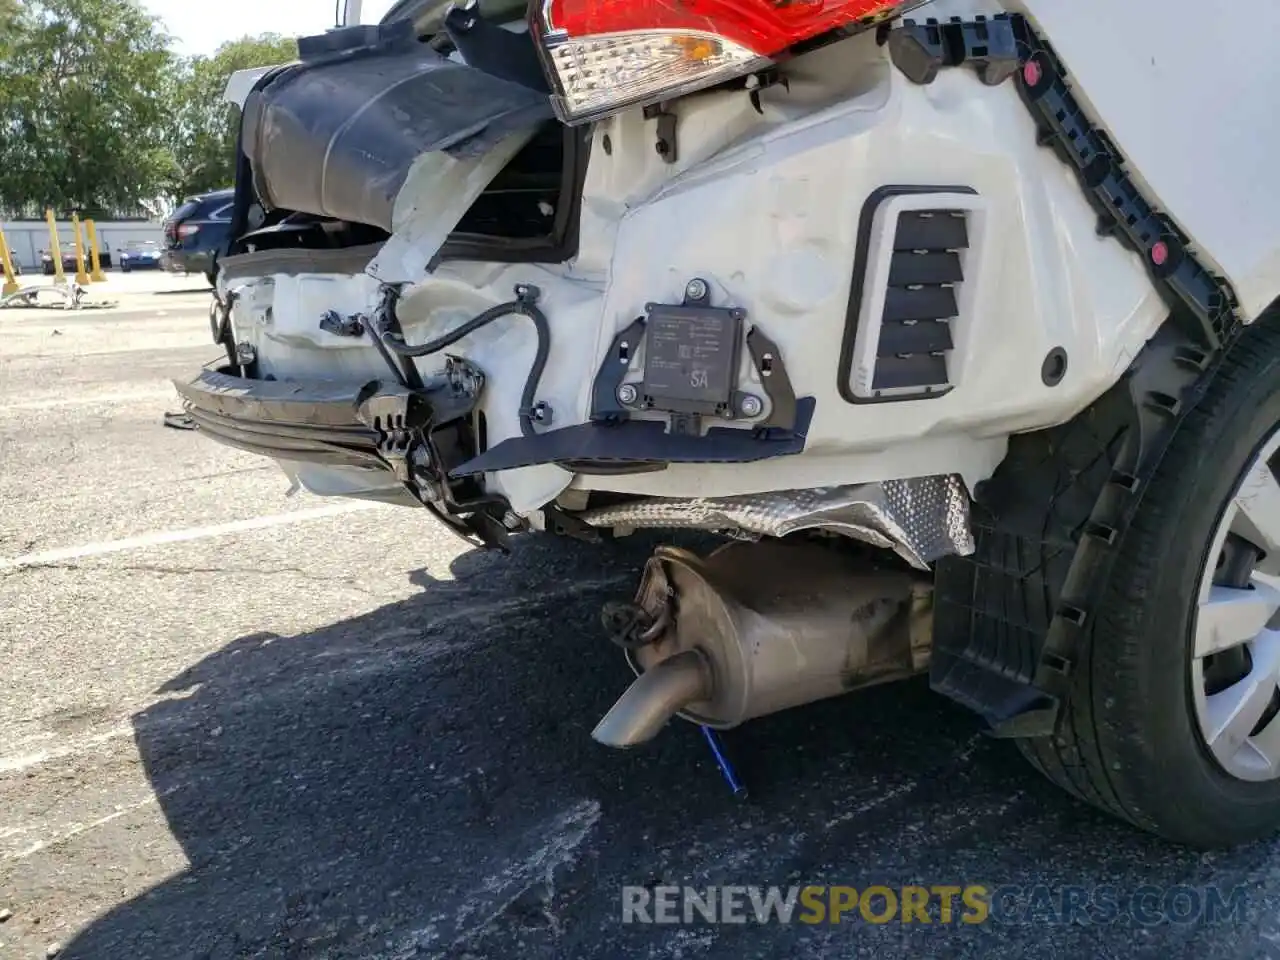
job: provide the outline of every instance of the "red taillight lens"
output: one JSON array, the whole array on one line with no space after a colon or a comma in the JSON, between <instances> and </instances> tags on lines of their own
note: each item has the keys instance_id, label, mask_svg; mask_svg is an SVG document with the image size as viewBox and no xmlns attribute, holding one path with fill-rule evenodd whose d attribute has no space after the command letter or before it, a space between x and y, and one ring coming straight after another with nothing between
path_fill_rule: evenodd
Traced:
<instances>
[{"instance_id":1,"label":"red taillight lens","mask_svg":"<svg viewBox=\"0 0 1280 960\"><path fill-rule=\"evenodd\" d=\"M552 30L561 31L574 38L629 31L685 31L719 36L766 58L800 42L846 24L878 16L900 4L903 0L792 0L786 3L775 0L641 0L551 0L549 12Z\"/></svg>"},{"instance_id":2,"label":"red taillight lens","mask_svg":"<svg viewBox=\"0 0 1280 960\"><path fill-rule=\"evenodd\" d=\"M556 105L561 118L570 123L592 119L631 105L672 98L761 69L776 55L802 41L852 23L873 22L895 12L907 0L545 0L534 26L547 50L557 91Z\"/></svg>"},{"instance_id":3,"label":"red taillight lens","mask_svg":"<svg viewBox=\"0 0 1280 960\"><path fill-rule=\"evenodd\" d=\"M176 233L179 238L186 238L194 235L199 232L200 226L193 224L182 224L177 227Z\"/></svg>"}]
</instances>

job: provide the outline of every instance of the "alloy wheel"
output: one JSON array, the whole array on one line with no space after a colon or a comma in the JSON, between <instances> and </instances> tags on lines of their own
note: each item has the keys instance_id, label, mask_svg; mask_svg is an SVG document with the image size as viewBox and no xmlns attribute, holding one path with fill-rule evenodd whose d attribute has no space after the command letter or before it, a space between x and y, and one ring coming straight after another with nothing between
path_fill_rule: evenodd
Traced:
<instances>
[{"instance_id":1,"label":"alloy wheel","mask_svg":"<svg viewBox=\"0 0 1280 960\"><path fill-rule=\"evenodd\" d=\"M1244 472L1219 521L1208 554L1209 561L1201 579L1192 645L1191 681L1196 717L1203 742L1220 767L1229 775L1245 781L1264 781L1280 777L1280 628L1280 487L1273 464L1280 465L1280 428L1265 441Z\"/></svg>"}]
</instances>

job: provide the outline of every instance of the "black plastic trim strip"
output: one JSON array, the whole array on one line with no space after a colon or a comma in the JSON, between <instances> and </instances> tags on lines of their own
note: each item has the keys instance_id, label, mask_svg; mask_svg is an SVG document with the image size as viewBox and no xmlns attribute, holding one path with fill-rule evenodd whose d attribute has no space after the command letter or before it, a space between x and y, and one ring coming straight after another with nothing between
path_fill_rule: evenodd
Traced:
<instances>
[{"instance_id":1,"label":"black plastic trim strip","mask_svg":"<svg viewBox=\"0 0 1280 960\"><path fill-rule=\"evenodd\" d=\"M1224 354L1207 352L1195 344L1186 325L1173 318L1161 327L1115 386L1065 425L1012 437L1008 455L991 478L976 489L972 516L976 545L973 555L943 557L936 569L933 660L930 669L931 687L983 715L997 737L1037 737L1053 735L1070 692L1071 676L1086 634L1093 629L1098 606L1123 540L1173 436L1213 378Z\"/></svg>"},{"instance_id":2,"label":"black plastic trim strip","mask_svg":"<svg viewBox=\"0 0 1280 960\"><path fill-rule=\"evenodd\" d=\"M952 350L954 346L949 323L945 320L930 318L907 320L883 320L877 354L882 359L907 354L929 354Z\"/></svg>"},{"instance_id":3,"label":"black plastic trim strip","mask_svg":"<svg viewBox=\"0 0 1280 960\"><path fill-rule=\"evenodd\" d=\"M916 211L906 211L899 217L894 242L896 251L949 251L969 248L966 218L944 210L934 211Z\"/></svg>"},{"instance_id":4,"label":"black plastic trim strip","mask_svg":"<svg viewBox=\"0 0 1280 960\"><path fill-rule=\"evenodd\" d=\"M358 274L363 272L370 261L380 253L383 244L368 244L358 246L327 249L285 247L231 255L220 260L222 274L229 281L280 274L291 276L310 273Z\"/></svg>"},{"instance_id":5,"label":"black plastic trim strip","mask_svg":"<svg viewBox=\"0 0 1280 960\"><path fill-rule=\"evenodd\" d=\"M907 289L899 287L890 287L887 291L885 306L882 322L917 320L951 320L958 316L958 308L954 288L942 286L933 286L916 289Z\"/></svg>"},{"instance_id":6,"label":"black plastic trim strip","mask_svg":"<svg viewBox=\"0 0 1280 960\"><path fill-rule=\"evenodd\" d=\"M970 22L955 16L943 24L933 17L921 24L912 19L905 19L895 28L883 26L878 38L882 44L887 41L891 58L897 67L913 82L923 85L933 83L941 67L956 67L966 63L973 67L984 84L991 86L1004 82L1018 67L1016 40L1007 29L1008 15L998 15L994 17L978 16Z\"/></svg>"},{"instance_id":7,"label":"black plastic trim strip","mask_svg":"<svg viewBox=\"0 0 1280 960\"><path fill-rule=\"evenodd\" d=\"M851 287L837 372L837 388L840 395L847 403L857 405L934 399L950 392L949 387L909 396L860 397L854 394L849 383L858 328L858 322L864 291L871 236L876 210L888 199L898 196L937 193L955 193L978 195L973 187L952 185L883 185L869 195L862 208L859 221Z\"/></svg>"},{"instance_id":8,"label":"black plastic trim strip","mask_svg":"<svg viewBox=\"0 0 1280 960\"><path fill-rule=\"evenodd\" d=\"M945 358L940 355L918 354L909 356L888 356L877 358L873 376L873 390L916 389L934 388L935 393L942 392L938 388L947 384L947 371ZM915 399L911 396L897 399Z\"/></svg>"},{"instance_id":9,"label":"black plastic trim strip","mask_svg":"<svg viewBox=\"0 0 1280 960\"><path fill-rule=\"evenodd\" d=\"M1017 73L1016 88L1037 122L1040 142L1054 147L1059 156L1071 163L1099 217L1099 234L1111 234L1142 256L1145 267L1157 286L1188 307L1199 323L1201 339L1210 347L1217 347L1230 340L1242 326L1236 311L1239 300L1227 280L1210 272L1192 255L1189 240L1167 215L1157 209L1143 194L1124 168L1124 158L1102 129L1092 124L1071 92L1067 72L1047 42L1036 34L1025 17L1017 14L1009 19L1018 42L1022 68Z\"/></svg>"},{"instance_id":10,"label":"black plastic trim strip","mask_svg":"<svg viewBox=\"0 0 1280 960\"><path fill-rule=\"evenodd\" d=\"M796 400L793 429L770 428L761 430L712 426L702 437L671 433L664 422L653 420L630 420L616 423L592 421L535 435L509 438L451 471L450 476L458 477L548 463L586 462L617 465L616 473L649 472L655 464L686 463L745 463L802 453L817 402L811 396Z\"/></svg>"},{"instance_id":11,"label":"black plastic trim strip","mask_svg":"<svg viewBox=\"0 0 1280 960\"><path fill-rule=\"evenodd\" d=\"M359 396L383 389L380 384L249 380L217 370L203 369L193 380L173 382L189 415L201 431L220 442L253 453L283 459L332 465L337 464L388 469L378 454L378 433L359 421L356 410Z\"/></svg>"},{"instance_id":12,"label":"black plastic trim strip","mask_svg":"<svg viewBox=\"0 0 1280 960\"><path fill-rule=\"evenodd\" d=\"M349 446L339 441L321 437L311 438L295 437L283 432L266 433L260 430L256 431L239 422L192 408L188 413L200 432L225 445L254 454L281 460L329 466L350 466L391 472L372 449L361 446Z\"/></svg>"},{"instance_id":13,"label":"black plastic trim strip","mask_svg":"<svg viewBox=\"0 0 1280 960\"><path fill-rule=\"evenodd\" d=\"M1098 213L1098 234L1110 235L1141 256L1150 277L1172 307L1184 305L1198 324L1192 332L1207 346L1214 349L1231 340L1243 325L1237 311L1240 303L1228 280L1211 272L1192 252L1190 240L1167 214L1157 208L1124 169L1125 159L1103 129L1094 125L1072 93L1068 72L1047 41L1037 34L1024 14L1002 14L966 22L956 17L945 23L931 18L922 25L910 19L880 34L895 65L912 81L924 85L935 81L939 68L976 64L985 82L994 86L1013 74L1017 91L1036 123L1038 143L1050 147L1074 169L1087 199ZM1008 53L1017 48L1016 70ZM982 47L972 42L981 33ZM999 51L996 63L991 61L993 51Z\"/></svg>"},{"instance_id":14,"label":"black plastic trim strip","mask_svg":"<svg viewBox=\"0 0 1280 960\"><path fill-rule=\"evenodd\" d=\"M1040 142L1053 146L1058 155L1070 162L1099 215L1099 233L1115 236L1142 257L1147 270L1157 286L1188 307L1199 323L1201 339L1212 348L1230 340L1242 326L1236 311L1239 302L1227 279L1213 275L1192 255L1188 237L1179 230L1170 217L1158 210L1141 192L1125 170L1123 157L1101 128L1093 126L1070 91L1067 72L1047 42L1037 35L1023 15L1010 18L1018 40L1023 67L1017 74L1016 88L1037 121Z\"/></svg>"},{"instance_id":15,"label":"black plastic trim strip","mask_svg":"<svg viewBox=\"0 0 1280 960\"><path fill-rule=\"evenodd\" d=\"M888 286L937 285L958 283L964 279L958 254L947 252L894 252L891 257Z\"/></svg>"}]
</instances>

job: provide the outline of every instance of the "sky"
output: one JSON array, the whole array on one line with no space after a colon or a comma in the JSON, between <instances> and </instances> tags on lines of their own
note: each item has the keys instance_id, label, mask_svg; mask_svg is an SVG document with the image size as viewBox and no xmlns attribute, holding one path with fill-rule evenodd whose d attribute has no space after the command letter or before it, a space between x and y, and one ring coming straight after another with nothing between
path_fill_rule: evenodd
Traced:
<instances>
[{"instance_id":1,"label":"sky","mask_svg":"<svg viewBox=\"0 0 1280 960\"><path fill-rule=\"evenodd\" d=\"M248 35L272 32L284 35L303 35L321 33L334 25L335 0L221 0L216 4L187 0L142 0L142 5L161 18L175 39L175 50L184 55L211 54L221 43ZM377 22L395 0L364 0L362 19L365 23Z\"/></svg>"}]
</instances>

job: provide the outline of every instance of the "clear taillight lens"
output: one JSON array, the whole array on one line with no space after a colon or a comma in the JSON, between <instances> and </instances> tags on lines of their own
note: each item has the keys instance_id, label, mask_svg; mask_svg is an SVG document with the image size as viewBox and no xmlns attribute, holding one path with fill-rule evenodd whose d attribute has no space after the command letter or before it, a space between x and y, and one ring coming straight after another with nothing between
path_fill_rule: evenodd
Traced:
<instances>
[{"instance_id":1,"label":"clear taillight lens","mask_svg":"<svg viewBox=\"0 0 1280 960\"><path fill-rule=\"evenodd\" d=\"M532 25L545 48L556 93L554 99L559 116L567 123L582 122L616 112L625 107L670 99L763 69L776 56L799 42L849 24L874 22L896 11L906 0L590 0L545 0Z\"/></svg>"},{"instance_id":2,"label":"clear taillight lens","mask_svg":"<svg viewBox=\"0 0 1280 960\"><path fill-rule=\"evenodd\" d=\"M652 31L636 31L570 39L550 46L549 54L557 82L556 110L566 122L578 122L598 117L629 105L651 102L658 96L672 98L764 67L771 61L725 38L703 33Z\"/></svg>"}]
</instances>

